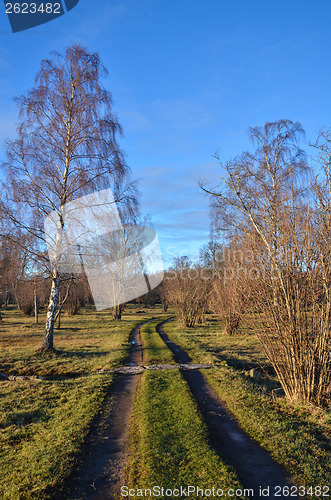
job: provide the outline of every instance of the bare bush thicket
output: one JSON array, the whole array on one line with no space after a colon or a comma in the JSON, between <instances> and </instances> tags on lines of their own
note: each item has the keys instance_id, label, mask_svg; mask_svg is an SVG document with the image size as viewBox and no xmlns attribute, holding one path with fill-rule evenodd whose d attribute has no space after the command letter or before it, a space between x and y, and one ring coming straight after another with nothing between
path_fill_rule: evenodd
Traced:
<instances>
[{"instance_id":1,"label":"bare bush thicket","mask_svg":"<svg viewBox=\"0 0 331 500\"><path fill-rule=\"evenodd\" d=\"M14 242L9 239L0 236L0 292L3 298L4 305L6 306L11 303L15 303L20 309L20 304L18 288L22 280L24 280L28 264L27 251L14 244ZM27 241L22 239L26 245Z\"/></svg>"},{"instance_id":2,"label":"bare bush thicket","mask_svg":"<svg viewBox=\"0 0 331 500\"><path fill-rule=\"evenodd\" d=\"M259 254L256 255L256 263L263 271L257 280L251 280L252 300L262 311L259 317L255 317L255 328L269 358L273 365L287 397L291 400L301 400L320 403L330 396L330 308L331 304L329 295L330 265L325 266L324 258L317 251L318 245L313 233L312 221L307 221L308 215L305 208L303 214L298 208L287 217L284 213L282 219L282 232L278 240L279 245L278 250L279 268L266 267Z\"/></svg>"},{"instance_id":3,"label":"bare bush thicket","mask_svg":"<svg viewBox=\"0 0 331 500\"><path fill-rule=\"evenodd\" d=\"M163 284L164 286L164 293L167 303L177 311L181 325L185 327L193 327L198 323L203 323L207 307L211 284L208 274L210 274L210 270L197 265L193 267L187 259L179 259L174 266L165 276Z\"/></svg>"},{"instance_id":4,"label":"bare bush thicket","mask_svg":"<svg viewBox=\"0 0 331 500\"><path fill-rule=\"evenodd\" d=\"M63 306L68 315L73 315L77 314L80 308L88 306L92 301L93 303L87 279L85 275L77 277L68 280L67 283L63 283L60 289L60 307L61 305L61 299L63 299Z\"/></svg>"},{"instance_id":5,"label":"bare bush thicket","mask_svg":"<svg viewBox=\"0 0 331 500\"><path fill-rule=\"evenodd\" d=\"M248 265L247 257L243 248L237 248L233 243L231 247L220 243L214 238L201 248L200 253L200 259L204 267L210 269L211 289L208 302L208 307L215 315L223 329L223 333L231 335L236 333L241 322L247 301L246 275L249 270Z\"/></svg>"},{"instance_id":6,"label":"bare bush thicket","mask_svg":"<svg viewBox=\"0 0 331 500\"><path fill-rule=\"evenodd\" d=\"M230 335L237 333L239 325L242 319L243 314L245 310L245 280L237 274L238 269L234 262L228 262L223 264L223 269L219 271L212 281L212 290L210 294L209 304L210 308L214 313L220 323L223 327L223 333Z\"/></svg>"},{"instance_id":7,"label":"bare bush thicket","mask_svg":"<svg viewBox=\"0 0 331 500\"><path fill-rule=\"evenodd\" d=\"M202 187L212 198L216 225L227 229L228 239L239 241L254 257L255 274L249 281L250 292L255 306L256 331L277 374L288 399L294 401L306 401L319 404L327 399L330 394L330 350L331 274L329 218L330 200L330 168L326 166L325 179L315 180L315 193L320 195L314 198L314 191L310 189L305 157L298 144L299 137L302 132L300 124L285 120L269 123L262 128L250 128L251 138L256 147L254 153L244 153L223 165L227 174L222 187L212 190Z\"/></svg>"}]
</instances>

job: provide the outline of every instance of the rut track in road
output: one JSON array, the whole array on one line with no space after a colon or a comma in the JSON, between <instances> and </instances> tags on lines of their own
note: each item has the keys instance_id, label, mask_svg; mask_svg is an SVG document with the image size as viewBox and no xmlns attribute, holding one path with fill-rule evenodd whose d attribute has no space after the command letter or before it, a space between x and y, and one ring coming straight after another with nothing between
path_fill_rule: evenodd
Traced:
<instances>
[{"instance_id":1,"label":"rut track in road","mask_svg":"<svg viewBox=\"0 0 331 500\"><path fill-rule=\"evenodd\" d=\"M182 375L188 384L192 395L197 403L208 429L210 444L224 461L234 468L244 488L253 489L254 493L254 499L262 498L259 494L260 488L270 488L270 496L265 498L274 498L273 493L277 492L276 487L293 486L290 477L282 467L271 458L267 451L255 441L241 428L236 419L219 397L214 389L210 386L201 372L197 370L181 370ZM192 360L185 351L170 339L163 329L163 325L174 318L171 318L156 325L156 330L173 354L176 362L188 365ZM283 499L288 497L277 496L276 499ZM290 498L300 498L295 495Z\"/></svg>"},{"instance_id":2,"label":"rut track in road","mask_svg":"<svg viewBox=\"0 0 331 500\"><path fill-rule=\"evenodd\" d=\"M81 457L81 466L77 473L70 479L68 486L70 493L58 498L62 500L71 500L82 498L89 500L108 500L119 498L120 488L123 483L122 476L126 464L127 452L127 441L128 423L132 412L134 396L138 385L140 371L132 373L119 374L111 386L102 410L92 426L85 447L85 451ZM132 330L130 336L131 347L127 366L137 366L142 364L143 358L143 350L140 338L140 328L149 321L145 321Z\"/></svg>"}]
</instances>

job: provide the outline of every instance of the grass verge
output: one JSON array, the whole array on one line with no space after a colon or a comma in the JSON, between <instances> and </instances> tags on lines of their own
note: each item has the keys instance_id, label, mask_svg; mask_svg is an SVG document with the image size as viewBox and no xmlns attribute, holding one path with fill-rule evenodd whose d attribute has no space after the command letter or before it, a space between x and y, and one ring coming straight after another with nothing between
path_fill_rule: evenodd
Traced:
<instances>
[{"instance_id":1,"label":"grass verge","mask_svg":"<svg viewBox=\"0 0 331 500\"><path fill-rule=\"evenodd\" d=\"M2 385L2 408L0 420L0 498L12 500L53 498L53 494L60 492L65 480L76 465L76 460L93 419L100 408L104 397L112 381L112 375L97 375L53 382L48 381L39 383L26 381L19 382L18 384L9 382Z\"/></svg>"},{"instance_id":2,"label":"grass verge","mask_svg":"<svg viewBox=\"0 0 331 500\"><path fill-rule=\"evenodd\" d=\"M32 318L24 317L18 310L4 311L4 319L0 324L0 371L10 375L37 375L45 377L52 377L85 375L97 370L117 366L123 362L127 356L130 348L128 340L130 332L135 325L150 318L151 313L147 309L142 315L136 314L134 308L128 307L120 322L113 321L109 311L96 312L95 310L85 309L75 316L62 316L62 329L55 329L54 340L55 352L45 355L37 352L41 346L44 332L44 324L35 324Z\"/></svg>"}]
</instances>

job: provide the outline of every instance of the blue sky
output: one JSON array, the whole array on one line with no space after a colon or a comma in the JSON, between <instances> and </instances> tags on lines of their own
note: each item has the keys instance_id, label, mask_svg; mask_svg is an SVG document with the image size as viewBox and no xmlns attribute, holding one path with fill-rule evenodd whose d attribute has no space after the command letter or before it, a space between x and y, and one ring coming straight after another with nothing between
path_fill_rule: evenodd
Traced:
<instances>
[{"instance_id":1,"label":"blue sky","mask_svg":"<svg viewBox=\"0 0 331 500\"><path fill-rule=\"evenodd\" d=\"M208 200L199 191L198 182L202 177L217 185L222 173L213 155L219 148L224 161L248 147L247 127L283 118L300 121L307 134L307 141L313 141L320 126L331 126L330 99L331 64L330 49L330 29L331 5L329 0L308 1L304 0L203 0L81 0L75 8L60 18L36 28L13 34L3 7L0 17L0 142L15 135L16 110L12 98L30 88L41 61L52 50L61 50L72 42L81 42L90 50L99 52L110 74L103 84L113 93L114 107L126 135L121 142L134 178L139 179L142 212L150 215L159 236L164 259L168 264L175 255L188 255L194 258L199 247L209 240L209 219Z\"/></svg>"}]
</instances>

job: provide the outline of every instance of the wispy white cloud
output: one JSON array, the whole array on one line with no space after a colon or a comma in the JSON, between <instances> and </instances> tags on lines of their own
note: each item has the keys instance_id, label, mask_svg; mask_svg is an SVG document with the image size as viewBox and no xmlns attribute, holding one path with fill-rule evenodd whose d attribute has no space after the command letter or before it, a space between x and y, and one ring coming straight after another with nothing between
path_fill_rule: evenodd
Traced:
<instances>
[{"instance_id":1,"label":"wispy white cloud","mask_svg":"<svg viewBox=\"0 0 331 500\"><path fill-rule=\"evenodd\" d=\"M121 122L124 128L126 133L135 132L139 131L140 133L145 132L150 132L156 128L156 124L154 120L151 119L141 112L133 110L125 110L121 112Z\"/></svg>"},{"instance_id":2,"label":"wispy white cloud","mask_svg":"<svg viewBox=\"0 0 331 500\"><path fill-rule=\"evenodd\" d=\"M204 174L214 183L219 179L219 171L215 161L211 160L207 162L188 166L178 164L177 168L170 166L163 166L140 168L140 188L142 195L142 212L150 215L154 226L158 233L162 250L168 265L173 258L172 254L181 255L187 255L192 258L198 253L198 249L209 240L209 200L203 194L197 183Z\"/></svg>"},{"instance_id":3,"label":"wispy white cloud","mask_svg":"<svg viewBox=\"0 0 331 500\"><path fill-rule=\"evenodd\" d=\"M129 146L129 154L131 149L135 154L141 156L145 154L147 158L156 157L167 159L171 156L175 159L174 155L189 156L195 154L206 140L206 131L215 130L219 127L218 118L212 111L209 105L199 102L198 96L178 99L159 99L146 102L143 107L130 100L128 107L120 108L118 113L123 124L126 141ZM209 154L214 152L212 147Z\"/></svg>"}]
</instances>

